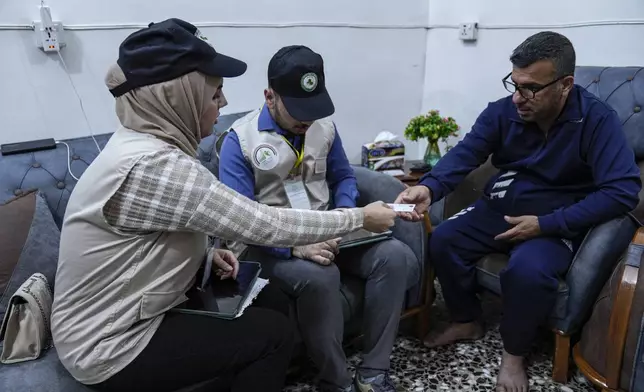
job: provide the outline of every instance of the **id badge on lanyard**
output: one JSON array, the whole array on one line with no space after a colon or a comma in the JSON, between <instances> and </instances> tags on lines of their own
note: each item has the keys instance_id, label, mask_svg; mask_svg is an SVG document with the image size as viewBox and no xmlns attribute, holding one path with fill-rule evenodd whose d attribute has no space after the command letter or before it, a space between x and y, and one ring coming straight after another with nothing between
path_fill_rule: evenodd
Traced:
<instances>
[{"instance_id":1,"label":"id badge on lanyard","mask_svg":"<svg viewBox=\"0 0 644 392\"><path fill-rule=\"evenodd\" d=\"M299 153L290 142L285 137L284 139L286 142L293 150L296 156L296 161L287 179L284 184L286 193L292 209L302 209L311 210L311 205L307 192L302 179L301 170L301 166L304 155L304 140L302 141L302 145Z\"/></svg>"}]
</instances>

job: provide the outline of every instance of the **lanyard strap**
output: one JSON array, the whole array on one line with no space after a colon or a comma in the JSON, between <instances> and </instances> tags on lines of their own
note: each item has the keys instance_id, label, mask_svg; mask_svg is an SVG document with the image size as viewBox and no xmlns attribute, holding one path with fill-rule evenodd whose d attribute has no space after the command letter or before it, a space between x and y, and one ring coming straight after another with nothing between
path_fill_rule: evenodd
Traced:
<instances>
[{"instance_id":1,"label":"lanyard strap","mask_svg":"<svg viewBox=\"0 0 644 392\"><path fill-rule=\"evenodd\" d=\"M293 172L297 171L303 160L304 156L304 137L302 137L300 152L294 146L287 138L282 135L282 137L287 144L291 147L296 156L296 160L292 169L291 168L291 172Z\"/></svg>"}]
</instances>

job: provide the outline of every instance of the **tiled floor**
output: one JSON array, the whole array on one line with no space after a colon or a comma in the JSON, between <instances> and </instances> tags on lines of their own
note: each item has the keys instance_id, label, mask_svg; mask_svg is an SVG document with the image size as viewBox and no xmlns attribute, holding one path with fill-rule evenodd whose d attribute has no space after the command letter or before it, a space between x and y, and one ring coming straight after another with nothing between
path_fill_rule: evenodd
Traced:
<instances>
[{"instance_id":1,"label":"tiled floor","mask_svg":"<svg viewBox=\"0 0 644 392\"><path fill-rule=\"evenodd\" d=\"M410 391L493 391L502 349L501 341L498 329L498 322L500 318L500 301L492 294L483 296L485 319L488 326L488 332L484 339L473 343L465 343L437 349L426 349L417 339L401 336L397 339L392 357L392 377L396 383L404 386ZM581 376L577 374L565 386L552 381L550 375L552 364L552 335L545 330L529 359L529 374L531 387L530 391L564 391L569 392L594 391L591 385ZM316 391L314 384L314 369L308 365L301 372L289 378L286 391ZM440 294L435 304L432 313L432 328L442 328L448 319ZM353 353L349 359L351 371L359 361L359 353Z\"/></svg>"}]
</instances>

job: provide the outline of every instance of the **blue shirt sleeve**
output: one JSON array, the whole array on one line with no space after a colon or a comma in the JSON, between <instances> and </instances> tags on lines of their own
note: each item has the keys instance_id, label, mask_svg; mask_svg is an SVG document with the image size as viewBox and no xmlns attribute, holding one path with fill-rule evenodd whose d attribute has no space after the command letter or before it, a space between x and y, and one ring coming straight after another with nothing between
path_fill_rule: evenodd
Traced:
<instances>
[{"instance_id":1,"label":"blue shirt sleeve","mask_svg":"<svg viewBox=\"0 0 644 392\"><path fill-rule=\"evenodd\" d=\"M472 128L458 144L446 153L432 170L420 179L419 184L430 188L433 203L437 202L455 189L465 178L468 174L486 161L490 155L500 144L500 133L497 109L491 103L479 116Z\"/></svg>"},{"instance_id":2,"label":"blue shirt sleeve","mask_svg":"<svg viewBox=\"0 0 644 392\"><path fill-rule=\"evenodd\" d=\"M332 194L333 204L335 208L355 208L359 193L357 187L357 181L353 169L350 164L347 157L339 134L336 127L334 140L327 157L327 173L326 178Z\"/></svg>"},{"instance_id":3,"label":"blue shirt sleeve","mask_svg":"<svg viewBox=\"0 0 644 392\"><path fill-rule=\"evenodd\" d=\"M244 156L242 152L238 137L232 129L225 138L220 152L219 171L219 180L225 185L252 200L255 200L254 193L255 180L253 171ZM292 256L292 250L288 248L259 247L271 255L280 258L287 259Z\"/></svg>"},{"instance_id":4,"label":"blue shirt sleeve","mask_svg":"<svg viewBox=\"0 0 644 392\"><path fill-rule=\"evenodd\" d=\"M640 178L640 172L635 162L634 153L627 143L620 120L614 111L610 111L606 117L599 121L589 140L586 157L587 163L591 168L597 190L591 193L580 201L566 208L557 210L550 214L539 217L539 225L543 234L569 236L629 212L638 204L638 194L642 186Z\"/></svg>"}]
</instances>

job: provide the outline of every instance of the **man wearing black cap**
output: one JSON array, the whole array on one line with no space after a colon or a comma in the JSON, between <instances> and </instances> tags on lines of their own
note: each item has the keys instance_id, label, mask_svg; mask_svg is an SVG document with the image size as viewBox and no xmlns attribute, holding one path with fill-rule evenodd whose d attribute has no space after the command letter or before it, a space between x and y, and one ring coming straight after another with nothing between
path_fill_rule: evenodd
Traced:
<instances>
[{"instance_id":1,"label":"man wearing black cap","mask_svg":"<svg viewBox=\"0 0 644 392\"><path fill-rule=\"evenodd\" d=\"M262 261L264 272L296 299L297 317L308 352L319 369L322 390L328 391L396 391L388 376L389 360L398 325L405 292L418 273L412 250L395 238L373 244L344 250L339 254L337 240L293 248L248 247L240 241L226 244L238 255L245 253L244 258ZM268 69L268 87L265 91L265 106L236 121L223 143L220 154L220 180L238 192L263 204L279 207L314 210L355 207L358 194L356 179L347 158L334 123L328 117L334 113L335 108L326 88L322 57L305 46L289 46L281 49L271 59ZM353 384L347 370L346 358L342 348L344 318L341 304L340 271L366 280L364 324L365 328L364 357Z\"/></svg>"}]
</instances>

